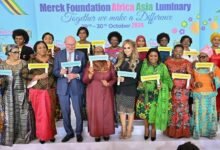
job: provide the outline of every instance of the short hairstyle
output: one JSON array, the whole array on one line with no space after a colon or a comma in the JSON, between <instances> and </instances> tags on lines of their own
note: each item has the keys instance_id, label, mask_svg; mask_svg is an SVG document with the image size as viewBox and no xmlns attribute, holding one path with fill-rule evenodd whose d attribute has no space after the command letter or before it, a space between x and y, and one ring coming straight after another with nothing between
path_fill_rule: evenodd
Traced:
<instances>
[{"instance_id":1,"label":"short hairstyle","mask_svg":"<svg viewBox=\"0 0 220 150\"><path fill-rule=\"evenodd\" d=\"M5 55L7 55L7 57L12 50L12 49L16 49L15 48L19 49L19 47L17 45L13 44L8 44L6 47Z\"/></svg>"},{"instance_id":2,"label":"short hairstyle","mask_svg":"<svg viewBox=\"0 0 220 150\"><path fill-rule=\"evenodd\" d=\"M149 63L149 57L150 53L155 52L158 54L158 64L161 63L161 59L160 54L158 48L150 48L148 52L147 53L146 58Z\"/></svg>"},{"instance_id":3,"label":"short hairstyle","mask_svg":"<svg viewBox=\"0 0 220 150\"><path fill-rule=\"evenodd\" d=\"M184 51L184 48L182 44L176 44L174 47L175 50L177 47L181 47Z\"/></svg>"},{"instance_id":4,"label":"short hairstyle","mask_svg":"<svg viewBox=\"0 0 220 150\"><path fill-rule=\"evenodd\" d=\"M43 34L42 37L42 41L44 39L46 35L50 35L51 36L53 41L54 41L54 37L52 33L47 32Z\"/></svg>"},{"instance_id":5,"label":"short hairstyle","mask_svg":"<svg viewBox=\"0 0 220 150\"><path fill-rule=\"evenodd\" d=\"M112 37L116 37L117 38L119 43L123 42L122 41L122 37L120 33L116 31L112 31L114 32L110 32L108 36L108 40L110 44L112 42L110 42Z\"/></svg>"},{"instance_id":6,"label":"short hairstyle","mask_svg":"<svg viewBox=\"0 0 220 150\"><path fill-rule=\"evenodd\" d=\"M180 43L181 43L186 39L188 38L190 42L190 46L192 43L193 42L191 37L187 35L185 35L181 37Z\"/></svg>"},{"instance_id":7,"label":"short hairstyle","mask_svg":"<svg viewBox=\"0 0 220 150\"><path fill-rule=\"evenodd\" d=\"M15 41L15 37L18 36L23 36L24 40L24 42L26 45L29 41L29 36L27 32L25 30L21 29L17 29L13 31L12 36Z\"/></svg>"},{"instance_id":8,"label":"short hairstyle","mask_svg":"<svg viewBox=\"0 0 220 150\"><path fill-rule=\"evenodd\" d=\"M85 27L80 27L77 31L77 36L79 36L79 32L82 30L86 30L85 31L87 35L88 38L89 36L89 32L87 28Z\"/></svg>"},{"instance_id":9,"label":"short hairstyle","mask_svg":"<svg viewBox=\"0 0 220 150\"><path fill-rule=\"evenodd\" d=\"M37 46L41 43L42 43L46 46L47 50L48 48L47 44L43 41L37 41L34 45L33 49L36 53L37 51Z\"/></svg>"},{"instance_id":10,"label":"short hairstyle","mask_svg":"<svg viewBox=\"0 0 220 150\"><path fill-rule=\"evenodd\" d=\"M160 33L157 37L157 43L160 43L161 39L165 37L168 41L168 44L170 42L170 38L168 34L163 32L164 33Z\"/></svg>"}]
</instances>

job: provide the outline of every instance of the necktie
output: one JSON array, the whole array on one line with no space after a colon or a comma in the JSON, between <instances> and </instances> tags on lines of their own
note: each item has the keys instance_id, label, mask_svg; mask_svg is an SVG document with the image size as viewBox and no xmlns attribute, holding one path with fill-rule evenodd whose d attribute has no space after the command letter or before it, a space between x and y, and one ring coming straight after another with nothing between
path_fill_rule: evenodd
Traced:
<instances>
[{"instance_id":1,"label":"necktie","mask_svg":"<svg viewBox=\"0 0 220 150\"><path fill-rule=\"evenodd\" d=\"M67 61L70 62L71 62L71 60L72 52L69 52L69 55ZM72 67L68 67L68 73L71 73L72 71Z\"/></svg>"}]
</instances>

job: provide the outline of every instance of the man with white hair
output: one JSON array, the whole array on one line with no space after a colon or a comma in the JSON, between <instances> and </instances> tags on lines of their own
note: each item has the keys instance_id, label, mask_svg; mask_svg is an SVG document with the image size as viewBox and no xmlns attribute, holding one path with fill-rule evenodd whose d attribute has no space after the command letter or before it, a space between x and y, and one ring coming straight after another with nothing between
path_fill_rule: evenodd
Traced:
<instances>
[{"instance_id":1,"label":"man with white hair","mask_svg":"<svg viewBox=\"0 0 220 150\"><path fill-rule=\"evenodd\" d=\"M67 134L62 140L62 142L66 142L68 141L75 136L74 132L71 125L70 112L70 98L72 103L76 118L76 128L75 133L76 131L77 142L82 142L83 138L81 134L82 132L83 127L82 112L82 97L84 89L84 87L82 81L82 76L83 70L85 66L85 54L79 51L75 51L75 47L76 41L74 37L72 36L67 36L65 39L65 47L67 47L63 50L58 52L55 57L54 69L53 70L54 75L58 78L57 83L57 93L59 97L59 100L63 117L63 122L65 130ZM66 68L62 68L61 66L61 62L72 62L74 61L80 61L82 65L78 66L75 66Z\"/></svg>"}]
</instances>

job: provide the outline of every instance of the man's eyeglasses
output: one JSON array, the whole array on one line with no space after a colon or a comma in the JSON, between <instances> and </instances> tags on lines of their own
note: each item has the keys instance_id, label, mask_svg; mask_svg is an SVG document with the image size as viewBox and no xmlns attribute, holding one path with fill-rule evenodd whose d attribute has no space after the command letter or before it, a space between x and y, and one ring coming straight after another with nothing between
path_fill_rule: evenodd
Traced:
<instances>
[{"instance_id":1,"label":"man's eyeglasses","mask_svg":"<svg viewBox=\"0 0 220 150\"><path fill-rule=\"evenodd\" d=\"M66 45L71 46L75 46L75 44L65 43Z\"/></svg>"}]
</instances>

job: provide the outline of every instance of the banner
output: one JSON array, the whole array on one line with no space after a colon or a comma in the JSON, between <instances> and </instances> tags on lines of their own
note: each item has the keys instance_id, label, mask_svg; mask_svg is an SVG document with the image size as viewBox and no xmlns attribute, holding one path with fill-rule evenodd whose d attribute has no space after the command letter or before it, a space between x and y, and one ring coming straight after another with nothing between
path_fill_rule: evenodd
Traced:
<instances>
[{"instance_id":1,"label":"banner","mask_svg":"<svg viewBox=\"0 0 220 150\"><path fill-rule=\"evenodd\" d=\"M209 68L211 72L213 71L214 63L208 62L203 63L201 62L197 62L195 65L195 66L197 69L200 68Z\"/></svg>"},{"instance_id":2,"label":"banner","mask_svg":"<svg viewBox=\"0 0 220 150\"><path fill-rule=\"evenodd\" d=\"M187 80L187 83L186 88L189 88L190 84L191 74L177 73L172 73L172 78L175 79L182 79Z\"/></svg>"},{"instance_id":3,"label":"banner","mask_svg":"<svg viewBox=\"0 0 220 150\"><path fill-rule=\"evenodd\" d=\"M11 76L12 76L12 70L0 70L0 75Z\"/></svg>"},{"instance_id":4,"label":"banner","mask_svg":"<svg viewBox=\"0 0 220 150\"><path fill-rule=\"evenodd\" d=\"M154 75L151 75L141 76L141 81L143 82L156 80L157 82L158 87L160 84L160 75L158 74Z\"/></svg>"},{"instance_id":5,"label":"banner","mask_svg":"<svg viewBox=\"0 0 220 150\"><path fill-rule=\"evenodd\" d=\"M73 61L71 62L61 62L61 67L64 68L75 67L76 66L80 67L81 65L81 61Z\"/></svg>"},{"instance_id":6,"label":"banner","mask_svg":"<svg viewBox=\"0 0 220 150\"><path fill-rule=\"evenodd\" d=\"M34 69L45 69L45 73L48 73L49 64L47 63L30 63L29 62L28 67L29 70Z\"/></svg>"},{"instance_id":7,"label":"banner","mask_svg":"<svg viewBox=\"0 0 220 150\"><path fill-rule=\"evenodd\" d=\"M52 33L54 35L55 39L54 43L61 48L64 47L63 41L67 35L74 35L78 41L78 37L76 36L77 30L80 26L86 26L89 30L89 35L88 40L92 41L101 39L107 41L108 34L112 31L119 31L123 37L123 40L127 39L131 39L135 40L138 35L145 35L147 42L147 46L152 47L157 46L157 35L162 32L167 32L170 36L169 48L180 42L179 41L182 35L187 35L191 36L193 40L192 47L198 50L208 44L210 44L209 39L211 33L219 30L220 0L212 0L212 3L208 0L198 1L186 0L182 1L172 0L150 0L146 1L140 0L127 1L121 0L107 0L109 1L97 0L90 1L82 0L32 0L33 1L21 0L17 1L13 0L2 0L0 3L0 8L1 12L0 19L3 20L0 26L0 44L5 44L14 43L14 42L11 36L13 29L22 28L29 32L30 38L29 46L33 46L36 41L41 39L43 33L48 32ZM110 46L109 45L108 41L105 46L106 47Z\"/></svg>"},{"instance_id":8,"label":"banner","mask_svg":"<svg viewBox=\"0 0 220 150\"><path fill-rule=\"evenodd\" d=\"M136 72L122 71L117 71L117 73L118 77L125 77L134 78L135 79L137 75L137 73ZM118 78L117 84L118 85L120 85L120 81Z\"/></svg>"}]
</instances>

